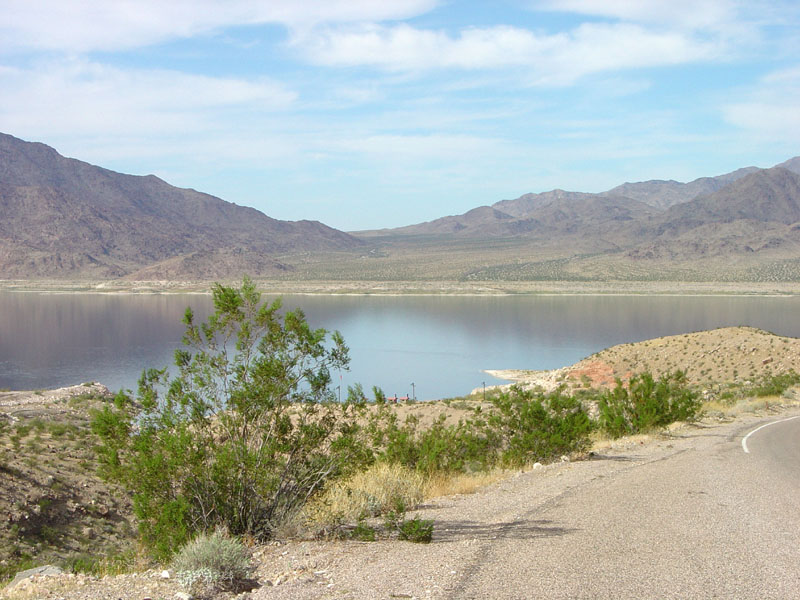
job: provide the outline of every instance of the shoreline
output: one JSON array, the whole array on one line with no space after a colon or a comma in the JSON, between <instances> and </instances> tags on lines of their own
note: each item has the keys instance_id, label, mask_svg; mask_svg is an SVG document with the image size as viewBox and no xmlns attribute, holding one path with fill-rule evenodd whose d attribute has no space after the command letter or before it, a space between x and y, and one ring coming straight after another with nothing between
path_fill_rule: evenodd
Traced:
<instances>
[{"instance_id":1,"label":"shoreline","mask_svg":"<svg viewBox=\"0 0 800 600\"><path fill-rule=\"evenodd\" d=\"M771 283L745 282L685 282L681 281L637 282L628 281L584 282L557 281L545 282L498 282L491 285L456 281L399 281L387 282L365 281L284 281L264 279L254 279L257 289L267 295L358 296L414 297L419 296L505 297L510 296L587 296L610 297L640 296L677 297L791 297L800 295L800 282ZM0 292L63 294L131 295L184 294L209 295L213 282L169 281L47 280L0 280ZM242 280L220 281L225 285L238 286Z\"/></svg>"}]
</instances>

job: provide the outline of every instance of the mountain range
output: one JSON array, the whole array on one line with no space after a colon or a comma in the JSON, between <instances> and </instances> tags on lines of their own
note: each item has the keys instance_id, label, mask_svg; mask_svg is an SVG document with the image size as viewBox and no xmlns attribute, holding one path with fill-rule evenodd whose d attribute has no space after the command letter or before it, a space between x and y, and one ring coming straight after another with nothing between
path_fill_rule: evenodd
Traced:
<instances>
[{"instance_id":1,"label":"mountain range","mask_svg":"<svg viewBox=\"0 0 800 600\"><path fill-rule=\"evenodd\" d=\"M748 167L715 177L705 177L686 183L669 180L626 183L599 194L555 190L477 207L467 212L401 228L345 233L314 221L285 222L201 192L174 187L156 177L125 175L62 156L49 146L0 135L0 279L81 278L148 280L198 280L229 279L247 273L259 277L288 279L391 280L428 279L652 279L689 278L800 279L800 156L768 169Z\"/></svg>"},{"instance_id":2,"label":"mountain range","mask_svg":"<svg viewBox=\"0 0 800 600\"><path fill-rule=\"evenodd\" d=\"M165 279L214 279L242 271L262 275L292 269L274 258L277 254L296 251L325 251L355 248L363 243L354 237L314 221L291 222L275 220L254 209L243 207L191 189L177 188L152 175L136 176L122 174L62 156L45 144L26 142L9 135L0 133L0 278L58 277L87 276L100 278Z\"/></svg>"}]
</instances>

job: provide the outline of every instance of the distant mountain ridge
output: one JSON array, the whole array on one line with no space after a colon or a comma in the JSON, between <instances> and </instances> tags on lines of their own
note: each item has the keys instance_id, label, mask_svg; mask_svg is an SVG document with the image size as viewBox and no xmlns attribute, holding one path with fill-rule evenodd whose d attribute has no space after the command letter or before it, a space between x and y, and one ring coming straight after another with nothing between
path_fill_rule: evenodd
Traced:
<instances>
[{"instance_id":1,"label":"distant mountain ridge","mask_svg":"<svg viewBox=\"0 0 800 600\"><path fill-rule=\"evenodd\" d=\"M239 206L194 190L177 188L152 175L142 176L125 175L63 156L45 144L27 142L6 134L0 135L0 278L59 277L88 276L137 278L141 269L150 279L169 278L208 279L248 272L254 275L265 275L293 268L272 258L275 253L300 250L317 251L357 248L363 243L348 234L313 221L286 222L273 219L252 208Z\"/></svg>"},{"instance_id":2,"label":"distant mountain ridge","mask_svg":"<svg viewBox=\"0 0 800 600\"><path fill-rule=\"evenodd\" d=\"M716 177L705 177L686 183L663 180L624 184L597 194L557 190L536 194L530 193L513 200L502 200L490 206L481 206L463 214L444 217L432 221L385 231L400 234L439 234L446 233L463 235L524 235L540 229L552 233L574 232L586 226L603 229L604 222L624 225L633 221L651 233L659 233L648 223L655 222L664 230L690 221L696 225L717 221L725 222L740 219L752 219L790 224L800 219L798 208L800 193L797 183L800 178L800 156L770 169L747 167Z\"/></svg>"},{"instance_id":3,"label":"distant mountain ridge","mask_svg":"<svg viewBox=\"0 0 800 600\"><path fill-rule=\"evenodd\" d=\"M498 202L463 213L397 229L358 233L364 240L375 244L384 243L384 254L392 247L434 246L469 248L482 266L461 273L468 280L530 280L628 278L651 280L668 277L753 278L757 280L800 280L800 156L769 169L746 167L720 176L699 178L691 182L657 181L624 184L599 194L554 190ZM481 247L496 255L479 256Z\"/></svg>"},{"instance_id":4,"label":"distant mountain ridge","mask_svg":"<svg viewBox=\"0 0 800 600\"><path fill-rule=\"evenodd\" d=\"M638 200L660 209L666 209L678 204L690 201L699 196L715 192L733 182L759 169L755 167L746 167L720 176L699 178L687 183L681 183L673 180L665 181L661 180L633 183L625 183L601 194L601 195L622 196Z\"/></svg>"},{"instance_id":5,"label":"distant mountain ridge","mask_svg":"<svg viewBox=\"0 0 800 600\"><path fill-rule=\"evenodd\" d=\"M800 281L800 156L766 169L747 167L714 177L703 177L687 183L666 180L626 183L600 194L555 190L497 202L424 223L393 229L345 233L315 221L281 222L251 208L239 206L196 190L176 188L156 177L126 175L62 156L49 146L0 135L0 279L92 278L105 279L206 281L239 278L243 273L265 278L329 281L496 280L584 280Z\"/></svg>"}]
</instances>

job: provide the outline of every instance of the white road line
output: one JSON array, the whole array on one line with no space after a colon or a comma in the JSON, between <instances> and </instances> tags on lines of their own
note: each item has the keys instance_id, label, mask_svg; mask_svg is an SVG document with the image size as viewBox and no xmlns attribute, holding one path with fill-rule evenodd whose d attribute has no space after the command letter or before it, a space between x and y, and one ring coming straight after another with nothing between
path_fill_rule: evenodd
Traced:
<instances>
[{"instance_id":1,"label":"white road line","mask_svg":"<svg viewBox=\"0 0 800 600\"><path fill-rule=\"evenodd\" d=\"M798 418L800 417L800 415L795 416L784 419L767 423L758 427L747 434L742 440L742 446L745 453L750 453L747 445L747 439L752 435L758 431L768 426L787 421Z\"/></svg>"}]
</instances>

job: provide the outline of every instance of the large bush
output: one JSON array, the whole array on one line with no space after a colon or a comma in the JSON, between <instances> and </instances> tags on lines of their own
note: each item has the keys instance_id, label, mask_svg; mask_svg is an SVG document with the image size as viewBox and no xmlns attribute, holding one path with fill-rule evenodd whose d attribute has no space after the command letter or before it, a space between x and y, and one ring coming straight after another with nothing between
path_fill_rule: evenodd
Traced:
<instances>
[{"instance_id":1,"label":"large bush","mask_svg":"<svg viewBox=\"0 0 800 600\"><path fill-rule=\"evenodd\" d=\"M615 388L602 394L598 402L600 426L609 436L616 437L636 433L667 425L676 421L696 419L702 404L696 391L689 389L684 372L678 371L663 375L657 382L652 375L646 372L632 377L626 386L622 381L618 380Z\"/></svg>"},{"instance_id":2,"label":"large bush","mask_svg":"<svg viewBox=\"0 0 800 600\"><path fill-rule=\"evenodd\" d=\"M492 408L487 411L476 410L471 418L447 426L443 416L425 429L412 417L399 424L396 414L387 409L376 414L371 427L374 443L382 460L403 464L429 475L438 472L457 472L481 470L497 465L518 466L537 461L548 461L563 455L584 450L588 445L593 425L579 399L564 395L561 389L547 395L515 387L492 398Z\"/></svg>"},{"instance_id":3,"label":"large bush","mask_svg":"<svg viewBox=\"0 0 800 600\"><path fill-rule=\"evenodd\" d=\"M339 334L310 328L300 310L279 315L280 303L262 304L254 285L246 278L240 290L219 285L213 287L214 312L204 324L196 324L192 310L186 309L184 348L175 352L175 375L171 378L166 369L145 371L140 381L136 403L123 397L94 416L93 427L103 441L98 451L105 475L124 484L132 493L143 540L159 558L166 558L196 533L222 526L234 535L247 534L258 540L268 539L275 528L294 513L329 479L357 468L370 460L370 452L360 443L356 418L360 404L335 404L330 371L348 367L348 350Z\"/></svg>"},{"instance_id":4,"label":"large bush","mask_svg":"<svg viewBox=\"0 0 800 600\"><path fill-rule=\"evenodd\" d=\"M578 398L564 395L561 389L545 395L514 387L510 392L503 393L492 400L496 412L489 418L489 425L503 441L501 459L507 465L518 466L537 461L548 461L560 456L584 450L588 447L592 424L586 411Z\"/></svg>"}]
</instances>

